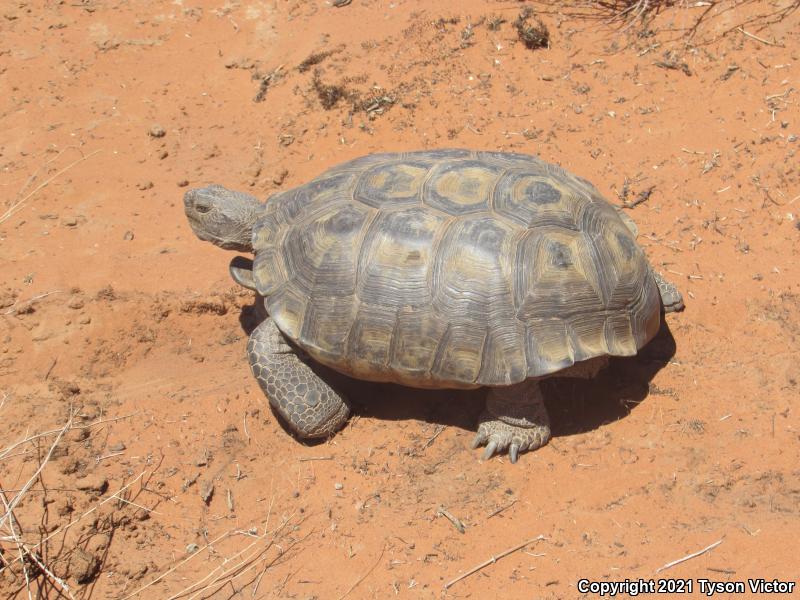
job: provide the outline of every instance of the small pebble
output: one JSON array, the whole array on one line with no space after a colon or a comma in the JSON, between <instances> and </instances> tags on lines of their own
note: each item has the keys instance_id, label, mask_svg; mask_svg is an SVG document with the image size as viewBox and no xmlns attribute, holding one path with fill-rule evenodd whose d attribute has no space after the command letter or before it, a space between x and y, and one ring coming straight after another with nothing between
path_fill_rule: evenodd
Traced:
<instances>
[{"instance_id":1,"label":"small pebble","mask_svg":"<svg viewBox=\"0 0 800 600\"><path fill-rule=\"evenodd\" d=\"M76 217L72 216L73 217L64 217L61 222L64 226L71 227L75 227L78 225L78 221Z\"/></svg>"},{"instance_id":2,"label":"small pebble","mask_svg":"<svg viewBox=\"0 0 800 600\"><path fill-rule=\"evenodd\" d=\"M134 518L138 521L146 521L150 519L150 512L146 510L142 509L138 510L134 513Z\"/></svg>"},{"instance_id":3,"label":"small pebble","mask_svg":"<svg viewBox=\"0 0 800 600\"><path fill-rule=\"evenodd\" d=\"M70 514L74 512L74 508L73 499L69 497L64 497L56 501L55 506L56 513L60 516L65 516Z\"/></svg>"},{"instance_id":4,"label":"small pebble","mask_svg":"<svg viewBox=\"0 0 800 600\"><path fill-rule=\"evenodd\" d=\"M95 579L99 573L102 565L100 559L79 547L72 549L70 560L70 574L74 577L78 584L85 584L89 583Z\"/></svg>"},{"instance_id":5,"label":"small pebble","mask_svg":"<svg viewBox=\"0 0 800 600\"><path fill-rule=\"evenodd\" d=\"M199 550L199 546L197 544L191 543L186 546L186 550L187 554L192 554L198 551Z\"/></svg>"},{"instance_id":6,"label":"small pebble","mask_svg":"<svg viewBox=\"0 0 800 600\"><path fill-rule=\"evenodd\" d=\"M162 160L168 157L169 155L168 151L164 149L165 150L161 150L158 155L158 158Z\"/></svg>"},{"instance_id":7,"label":"small pebble","mask_svg":"<svg viewBox=\"0 0 800 600\"><path fill-rule=\"evenodd\" d=\"M90 435L89 429L83 428L79 428L81 429L76 429L70 432L69 437L72 441L76 442L80 442L86 440Z\"/></svg>"},{"instance_id":8,"label":"small pebble","mask_svg":"<svg viewBox=\"0 0 800 600\"><path fill-rule=\"evenodd\" d=\"M85 315L81 316L78 322L81 324L85 325L91 323L91 317L88 315Z\"/></svg>"},{"instance_id":9,"label":"small pebble","mask_svg":"<svg viewBox=\"0 0 800 600\"><path fill-rule=\"evenodd\" d=\"M796 141L798 138L798 136L794 134L790 134L787 138L788 142L792 143Z\"/></svg>"},{"instance_id":10,"label":"small pebble","mask_svg":"<svg viewBox=\"0 0 800 600\"><path fill-rule=\"evenodd\" d=\"M137 188L140 190L145 191L143 190L148 190L154 187L154 185L152 181L145 181L137 184Z\"/></svg>"},{"instance_id":11,"label":"small pebble","mask_svg":"<svg viewBox=\"0 0 800 600\"><path fill-rule=\"evenodd\" d=\"M185 187L189 185L189 181L185 179L184 179L177 181L177 186L180 187Z\"/></svg>"},{"instance_id":12,"label":"small pebble","mask_svg":"<svg viewBox=\"0 0 800 600\"><path fill-rule=\"evenodd\" d=\"M283 184L287 177L289 173L287 169L283 169L273 177L272 181L274 184L279 186Z\"/></svg>"},{"instance_id":13,"label":"small pebble","mask_svg":"<svg viewBox=\"0 0 800 600\"><path fill-rule=\"evenodd\" d=\"M84 307L84 300L79 297L72 297L69 302L67 306L71 309L75 309L76 310L80 309Z\"/></svg>"},{"instance_id":14,"label":"small pebble","mask_svg":"<svg viewBox=\"0 0 800 600\"><path fill-rule=\"evenodd\" d=\"M166 135L166 131L161 125L155 124L150 128L149 133L150 137L157 138L161 138Z\"/></svg>"},{"instance_id":15,"label":"small pebble","mask_svg":"<svg viewBox=\"0 0 800 600\"><path fill-rule=\"evenodd\" d=\"M343 484L338 482L334 484L335 491L336 490L342 490L343 488Z\"/></svg>"},{"instance_id":16,"label":"small pebble","mask_svg":"<svg viewBox=\"0 0 800 600\"><path fill-rule=\"evenodd\" d=\"M123 236L123 240L128 241L130 241L134 239L134 233L128 229Z\"/></svg>"},{"instance_id":17,"label":"small pebble","mask_svg":"<svg viewBox=\"0 0 800 600\"><path fill-rule=\"evenodd\" d=\"M200 488L200 495L201 499L205 504L209 504L213 496L215 487L213 481L206 481L201 483Z\"/></svg>"},{"instance_id":18,"label":"small pebble","mask_svg":"<svg viewBox=\"0 0 800 600\"><path fill-rule=\"evenodd\" d=\"M78 490L96 493L97 494L102 494L108 489L108 480L101 475L93 474L76 480L75 486Z\"/></svg>"}]
</instances>

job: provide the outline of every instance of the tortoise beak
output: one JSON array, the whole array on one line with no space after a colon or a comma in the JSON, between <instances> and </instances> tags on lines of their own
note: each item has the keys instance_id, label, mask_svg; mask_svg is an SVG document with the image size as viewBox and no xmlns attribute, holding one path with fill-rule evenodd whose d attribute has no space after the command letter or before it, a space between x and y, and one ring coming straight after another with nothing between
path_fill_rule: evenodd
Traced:
<instances>
[{"instance_id":1,"label":"tortoise beak","mask_svg":"<svg viewBox=\"0 0 800 600\"><path fill-rule=\"evenodd\" d=\"M185 214L193 231L201 240L215 242L216 238L209 232L205 217L212 210L212 205L210 199L203 194L204 189L193 189L186 192L183 197Z\"/></svg>"}]
</instances>

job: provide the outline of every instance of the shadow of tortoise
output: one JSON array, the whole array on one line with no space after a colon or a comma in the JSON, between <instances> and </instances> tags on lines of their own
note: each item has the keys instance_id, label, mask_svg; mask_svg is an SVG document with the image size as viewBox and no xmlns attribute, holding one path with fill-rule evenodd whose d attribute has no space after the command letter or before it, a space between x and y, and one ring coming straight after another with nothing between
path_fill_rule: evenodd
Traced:
<instances>
[{"instance_id":1,"label":"shadow of tortoise","mask_svg":"<svg viewBox=\"0 0 800 600\"><path fill-rule=\"evenodd\" d=\"M660 370L669 363L676 350L675 341L662 314L661 327L656 336L634 357L611 357L608 366L592 379L583 379L552 376L541 381L550 418L553 437L558 438L592 431L605 424L624 418L646 399L651 391L651 381ZM395 384L361 381L348 377L312 361L308 361L309 366L350 400L354 415L388 421L417 420L474 432L485 401L487 389L463 390L444 389L440 390L416 389ZM240 316L240 324L247 335L267 316L261 299L257 298L253 305L243 307ZM321 440L300 440L309 445L319 444ZM283 421L278 418L287 434L294 435Z\"/></svg>"}]
</instances>

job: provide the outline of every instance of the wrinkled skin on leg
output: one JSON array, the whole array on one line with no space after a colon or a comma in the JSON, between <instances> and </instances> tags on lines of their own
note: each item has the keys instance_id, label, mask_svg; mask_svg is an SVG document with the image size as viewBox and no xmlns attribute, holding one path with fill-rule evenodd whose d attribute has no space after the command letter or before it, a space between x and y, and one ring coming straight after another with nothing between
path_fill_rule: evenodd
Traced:
<instances>
[{"instance_id":1,"label":"wrinkled skin on leg","mask_svg":"<svg viewBox=\"0 0 800 600\"><path fill-rule=\"evenodd\" d=\"M486 448L482 458L489 459L496 452L508 451L511 462L516 463L520 452L537 449L547 443L551 436L549 419L538 380L531 379L512 386L491 388L487 396L486 409L480 418L478 430L472 444L472 449L484 444Z\"/></svg>"},{"instance_id":2,"label":"wrinkled skin on leg","mask_svg":"<svg viewBox=\"0 0 800 600\"><path fill-rule=\"evenodd\" d=\"M350 408L347 401L302 360L294 349L286 341L283 335L271 319L266 319L250 335L247 350L252 372L273 408L299 437L306 439L329 437L344 425L350 413Z\"/></svg>"}]
</instances>

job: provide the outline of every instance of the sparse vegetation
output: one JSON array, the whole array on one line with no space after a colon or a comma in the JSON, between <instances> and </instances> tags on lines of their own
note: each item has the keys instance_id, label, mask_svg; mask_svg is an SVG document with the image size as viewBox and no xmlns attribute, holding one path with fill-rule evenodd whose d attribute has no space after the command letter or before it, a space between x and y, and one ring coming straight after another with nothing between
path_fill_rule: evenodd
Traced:
<instances>
[{"instance_id":1,"label":"sparse vegetation","mask_svg":"<svg viewBox=\"0 0 800 600\"><path fill-rule=\"evenodd\" d=\"M309 71L313 67L321 63L328 58L333 55L343 51L345 46L340 46L330 50L321 51L312 53L297 66L297 70L302 73Z\"/></svg>"},{"instance_id":2,"label":"sparse vegetation","mask_svg":"<svg viewBox=\"0 0 800 600\"><path fill-rule=\"evenodd\" d=\"M531 24L531 19L534 15L533 11L530 7L526 7L520 13L514 24L519 38L525 45L529 49L533 50L548 47L550 43L550 36L549 31L545 24L539 19L534 17Z\"/></svg>"},{"instance_id":3,"label":"sparse vegetation","mask_svg":"<svg viewBox=\"0 0 800 600\"><path fill-rule=\"evenodd\" d=\"M342 85L328 84L323 82L321 78L322 71L316 68L312 81L312 86L324 110L331 110L341 100L348 97L349 93L347 89Z\"/></svg>"}]
</instances>

